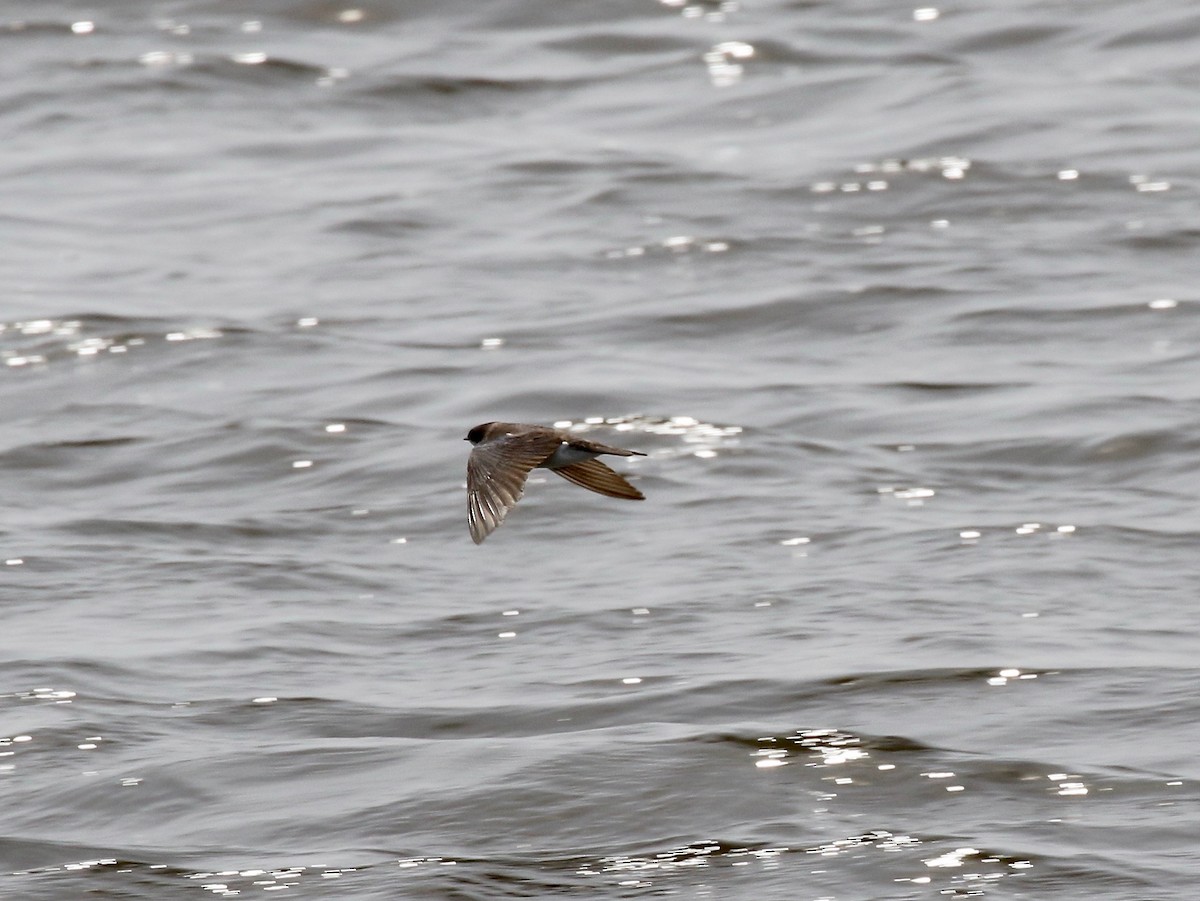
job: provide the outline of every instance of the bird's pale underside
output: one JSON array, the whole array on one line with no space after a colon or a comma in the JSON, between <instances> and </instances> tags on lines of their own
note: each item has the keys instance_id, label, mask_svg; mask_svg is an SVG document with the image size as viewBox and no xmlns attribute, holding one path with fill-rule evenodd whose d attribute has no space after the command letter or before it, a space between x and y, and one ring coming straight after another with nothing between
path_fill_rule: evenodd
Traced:
<instances>
[{"instance_id":1,"label":"bird's pale underside","mask_svg":"<svg viewBox=\"0 0 1200 901\"><path fill-rule=\"evenodd\" d=\"M468 507L468 522L471 535L476 544L480 543L503 522L509 511L522 497L527 476L533 468L546 468L579 486L610 497L635 500L644 500L644 495L620 475L596 458L601 455L629 456L645 454L588 440L565 431L542 426L494 422L475 426L465 438L473 444L467 467Z\"/></svg>"}]
</instances>

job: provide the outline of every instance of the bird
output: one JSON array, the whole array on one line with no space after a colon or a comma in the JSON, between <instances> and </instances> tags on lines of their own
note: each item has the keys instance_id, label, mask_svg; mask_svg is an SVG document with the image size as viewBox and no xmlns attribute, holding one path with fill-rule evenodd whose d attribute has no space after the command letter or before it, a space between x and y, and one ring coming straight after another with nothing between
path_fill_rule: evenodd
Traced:
<instances>
[{"instance_id":1,"label":"bird","mask_svg":"<svg viewBox=\"0 0 1200 901\"><path fill-rule=\"evenodd\" d=\"M597 458L604 454L627 457L646 454L585 439L562 430L544 426L502 422L487 422L470 429L465 439L473 445L467 464L468 524L472 540L478 545L503 522L508 513L522 497L527 476L533 468L546 468L579 486L610 497L642 501L645 495Z\"/></svg>"}]
</instances>

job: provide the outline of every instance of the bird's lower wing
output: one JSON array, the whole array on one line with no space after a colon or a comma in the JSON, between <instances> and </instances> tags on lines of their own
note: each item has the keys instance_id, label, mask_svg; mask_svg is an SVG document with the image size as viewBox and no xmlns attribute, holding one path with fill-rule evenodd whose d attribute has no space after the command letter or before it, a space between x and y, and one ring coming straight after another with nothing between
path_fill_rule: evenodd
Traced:
<instances>
[{"instance_id":1,"label":"bird's lower wing","mask_svg":"<svg viewBox=\"0 0 1200 901\"><path fill-rule=\"evenodd\" d=\"M552 471L578 486L609 497L642 500L644 495L621 476L599 460L593 459L573 464L568 466L554 469Z\"/></svg>"},{"instance_id":2,"label":"bird's lower wing","mask_svg":"<svg viewBox=\"0 0 1200 901\"><path fill-rule=\"evenodd\" d=\"M479 544L503 522L508 512L522 496L525 478L525 473L516 477L478 483L468 491L468 522L470 533L474 543Z\"/></svg>"}]
</instances>

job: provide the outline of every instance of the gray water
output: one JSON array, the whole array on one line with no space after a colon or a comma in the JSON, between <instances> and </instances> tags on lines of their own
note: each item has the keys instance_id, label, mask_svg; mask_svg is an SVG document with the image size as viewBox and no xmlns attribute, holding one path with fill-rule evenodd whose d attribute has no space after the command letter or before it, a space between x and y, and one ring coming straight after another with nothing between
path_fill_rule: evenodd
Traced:
<instances>
[{"instance_id":1,"label":"gray water","mask_svg":"<svg viewBox=\"0 0 1200 901\"><path fill-rule=\"evenodd\" d=\"M936 9L884 3L475 0L341 4L28 0L0 11L0 475L0 896L11 899L269 897L348 899L648 898L790 899L1195 899L1200 868L1196 452L1200 449L1197 7L1162 1L957 4ZM495 419L554 424L649 454L616 464L648 495L642 504L615 501L539 474L505 525L479 548L466 533L465 431Z\"/></svg>"}]
</instances>

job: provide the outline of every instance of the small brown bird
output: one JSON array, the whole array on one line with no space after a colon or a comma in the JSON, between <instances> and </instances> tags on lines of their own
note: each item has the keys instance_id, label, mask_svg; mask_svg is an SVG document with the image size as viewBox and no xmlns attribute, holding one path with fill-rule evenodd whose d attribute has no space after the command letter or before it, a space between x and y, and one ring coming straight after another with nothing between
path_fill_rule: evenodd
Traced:
<instances>
[{"instance_id":1,"label":"small brown bird","mask_svg":"<svg viewBox=\"0 0 1200 901\"><path fill-rule=\"evenodd\" d=\"M579 437L565 431L543 426L491 421L472 428L465 438L474 445L467 464L468 520L471 537L477 545L502 523L509 511L521 499L529 472L534 468L547 468L579 486L610 497L638 500L644 499L644 494L595 457L604 454L620 456L647 455L641 452L606 445Z\"/></svg>"}]
</instances>

